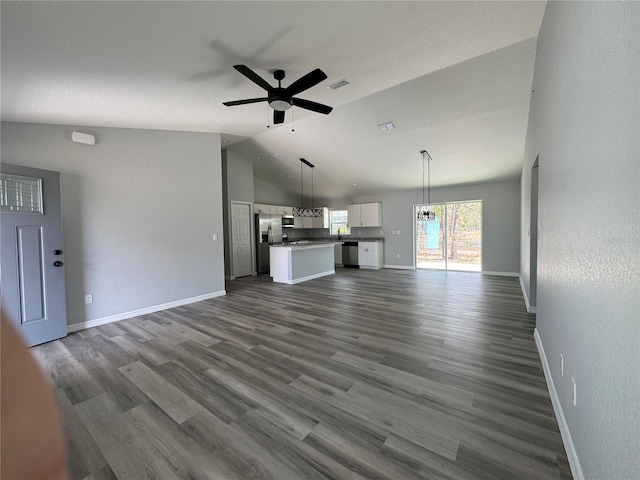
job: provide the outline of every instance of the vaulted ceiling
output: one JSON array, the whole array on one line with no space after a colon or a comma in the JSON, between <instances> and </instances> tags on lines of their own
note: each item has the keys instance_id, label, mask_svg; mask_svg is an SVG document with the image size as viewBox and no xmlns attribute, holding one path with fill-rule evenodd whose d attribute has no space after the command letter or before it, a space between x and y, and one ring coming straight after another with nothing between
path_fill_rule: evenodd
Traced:
<instances>
[{"instance_id":1,"label":"vaulted ceiling","mask_svg":"<svg viewBox=\"0 0 640 480\"><path fill-rule=\"evenodd\" d=\"M300 156L314 164L314 189L318 198L339 198L372 192L420 188L422 180L422 148L431 154L433 186L482 182L518 178L522 162L537 38L545 2L284 1L184 2L2 2L1 7L1 118L6 121L222 133L223 146L253 162L255 175L292 194L300 191ZM235 64L245 64L275 86L272 73L276 68L286 70L285 86L317 67L327 74L327 80L297 96L335 107L327 116L294 107L286 113L285 124L272 125L272 113L265 102L227 108L222 101L265 96L263 90L231 68ZM344 78L350 84L334 91L326 86ZM377 125L392 122L396 128L382 132Z\"/></svg>"}]
</instances>

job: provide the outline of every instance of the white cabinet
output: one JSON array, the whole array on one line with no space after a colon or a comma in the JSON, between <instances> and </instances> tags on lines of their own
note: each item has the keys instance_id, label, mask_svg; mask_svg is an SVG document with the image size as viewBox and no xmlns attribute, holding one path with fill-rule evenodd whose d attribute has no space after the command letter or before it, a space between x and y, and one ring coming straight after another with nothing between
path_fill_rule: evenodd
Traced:
<instances>
[{"instance_id":1,"label":"white cabinet","mask_svg":"<svg viewBox=\"0 0 640 480\"><path fill-rule=\"evenodd\" d=\"M348 227L375 227L382 226L382 202L378 202L374 203L347 205L348 219Z\"/></svg>"},{"instance_id":2,"label":"white cabinet","mask_svg":"<svg viewBox=\"0 0 640 480\"><path fill-rule=\"evenodd\" d=\"M296 209L294 213L294 228L324 228L323 209L317 208L319 209L306 209L301 212ZM303 213L306 216L302 216Z\"/></svg>"},{"instance_id":3,"label":"white cabinet","mask_svg":"<svg viewBox=\"0 0 640 480\"><path fill-rule=\"evenodd\" d=\"M266 214L275 215L293 215L293 207L287 206L281 206L262 204L254 203L254 213Z\"/></svg>"},{"instance_id":4,"label":"white cabinet","mask_svg":"<svg viewBox=\"0 0 640 480\"><path fill-rule=\"evenodd\" d=\"M308 228L306 229L314 228L314 220L318 220L316 218L312 217L294 217L294 228Z\"/></svg>"},{"instance_id":5,"label":"white cabinet","mask_svg":"<svg viewBox=\"0 0 640 480\"><path fill-rule=\"evenodd\" d=\"M382 203L378 202L379 203L373 203L361 204L361 218L362 226L369 226L373 227L382 226Z\"/></svg>"},{"instance_id":6,"label":"white cabinet","mask_svg":"<svg viewBox=\"0 0 640 480\"><path fill-rule=\"evenodd\" d=\"M360 268L379 269L383 267L383 244L380 240L375 242L358 242L358 263Z\"/></svg>"},{"instance_id":7,"label":"white cabinet","mask_svg":"<svg viewBox=\"0 0 640 480\"><path fill-rule=\"evenodd\" d=\"M358 227L362 226L361 223L361 205L347 205L347 222L349 227Z\"/></svg>"},{"instance_id":8,"label":"white cabinet","mask_svg":"<svg viewBox=\"0 0 640 480\"><path fill-rule=\"evenodd\" d=\"M254 213L261 214L271 214L271 207L270 205L262 204L256 204L258 203L254 204Z\"/></svg>"}]
</instances>

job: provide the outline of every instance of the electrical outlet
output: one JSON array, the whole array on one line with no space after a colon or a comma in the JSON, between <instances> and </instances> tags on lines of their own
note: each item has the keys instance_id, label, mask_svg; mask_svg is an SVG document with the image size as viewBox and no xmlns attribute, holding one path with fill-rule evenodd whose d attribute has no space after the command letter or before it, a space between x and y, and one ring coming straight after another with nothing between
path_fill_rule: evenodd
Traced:
<instances>
[{"instance_id":1,"label":"electrical outlet","mask_svg":"<svg viewBox=\"0 0 640 480\"><path fill-rule=\"evenodd\" d=\"M564 376L564 364L565 360L563 355L561 354L560 353L561 363L561 376Z\"/></svg>"},{"instance_id":2,"label":"electrical outlet","mask_svg":"<svg viewBox=\"0 0 640 480\"><path fill-rule=\"evenodd\" d=\"M93 303L93 298L91 294L87 294L86 296L85 294L85 304L89 304Z\"/></svg>"},{"instance_id":3,"label":"electrical outlet","mask_svg":"<svg viewBox=\"0 0 640 480\"><path fill-rule=\"evenodd\" d=\"M213 234L212 237L213 241L217 241L218 240L218 236L217 234Z\"/></svg>"},{"instance_id":4,"label":"electrical outlet","mask_svg":"<svg viewBox=\"0 0 640 480\"><path fill-rule=\"evenodd\" d=\"M571 377L571 379L573 386L573 405L574 407L577 406L577 384L574 377Z\"/></svg>"},{"instance_id":5,"label":"electrical outlet","mask_svg":"<svg viewBox=\"0 0 640 480\"><path fill-rule=\"evenodd\" d=\"M397 254L396 257L398 260L400 258L400 254Z\"/></svg>"}]
</instances>

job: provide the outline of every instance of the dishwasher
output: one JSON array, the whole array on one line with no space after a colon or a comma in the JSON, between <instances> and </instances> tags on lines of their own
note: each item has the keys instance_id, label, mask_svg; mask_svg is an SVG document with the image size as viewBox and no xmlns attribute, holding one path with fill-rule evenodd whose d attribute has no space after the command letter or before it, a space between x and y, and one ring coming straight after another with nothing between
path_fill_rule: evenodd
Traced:
<instances>
[{"instance_id":1,"label":"dishwasher","mask_svg":"<svg viewBox=\"0 0 640 480\"><path fill-rule=\"evenodd\" d=\"M342 252L343 256L342 261L344 267L353 268L359 268L358 257L358 242L350 241L346 241L343 243Z\"/></svg>"}]
</instances>

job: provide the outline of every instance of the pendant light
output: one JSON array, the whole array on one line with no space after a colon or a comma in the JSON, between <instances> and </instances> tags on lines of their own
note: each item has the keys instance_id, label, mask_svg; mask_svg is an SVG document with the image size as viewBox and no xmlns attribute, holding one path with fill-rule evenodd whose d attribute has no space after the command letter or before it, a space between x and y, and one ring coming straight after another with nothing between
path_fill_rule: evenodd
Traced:
<instances>
[{"instance_id":1,"label":"pendant light","mask_svg":"<svg viewBox=\"0 0 640 480\"><path fill-rule=\"evenodd\" d=\"M432 159L426 150L419 151L422 156L422 204L417 213L417 218L418 222L423 222L434 221L436 218L435 212L430 208L431 204L430 195L430 163ZM425 206L425 162L427 165L427 174L428 178L427 191L427 203Z\"/></svg>"},{"instance_id":2,"label":"pendant light","mask_svg":"<svg viewBox=\"0 0 640 480\"><path fill-rule=\"evenodd\" d=\"M314 209L313 198L314 191L313 188L313 173L314 165L305 159L300 157L301 177L301 204L300 209L304 209L303 185L303 164L308 166L311 170L311 208Z\"/></svg>"}]
</instances>

